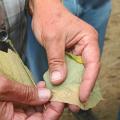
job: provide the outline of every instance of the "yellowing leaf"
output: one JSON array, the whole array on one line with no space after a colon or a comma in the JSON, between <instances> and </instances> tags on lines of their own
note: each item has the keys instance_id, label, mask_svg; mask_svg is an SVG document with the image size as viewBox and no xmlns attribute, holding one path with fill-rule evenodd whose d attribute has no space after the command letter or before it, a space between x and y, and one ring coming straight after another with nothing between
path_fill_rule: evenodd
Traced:
<instances>
[{"instance_id":1,"label":"yellowing leaf","mask_svg":"<svg viewBox=\"0 0 120 120\"><path fill-rule=\"evenodd\" d=\"M52 84L51 84L49 76L49 71L47 71L44 75L44 79L46 82L47 88L48 86L49 90L50 88L53 94L53 98L52 96L51 101L56 101L66 103L73 104L79 106L81 109L86 110L90 108L93 108L96 104L100 102L101 99L102 101L102 96L100 92L99 88L97 84L96 85L92 92L90 98L89 96L89 100L85 103L84 104L80 102L79 97L79 91L80 85L82 81L82 77L84 70L84 65L79 63L83 63L81 59L79 60L80 59L76 56L75 58L75 56L71 54L67 54L66 57L66 61L68 69L68 74L66 79L65 82L60 85L56 86Z\"/></svg>"},{"instance_id":2,"label":"yellowing leaf","mask_svg":"<svg viewBox=\"0 0 120 120\"><path fill-rule=\"evenodd\" d=\"M82 59L82 57L78 56L75 55L70 53L66 52L66 55L80 64L83 64L84 63Z\"/></svg>"},{"instance_id":3,"label":"yellowing leaf","mask_svg":"<svg viewBox=\"0 0 120 120\"><path fill-rule=\"evenodd\" d=\"M0 51L0 75L3 75L8 78L8 79L17 81L26 85L34 85L35 87L35 83L34 82L31 74L27 67L25 66L20 58L17 53L16 53L9 49L8 52L6 52Z\"/></svg>"},{"instance_id":4,"label":"yellowing leaf","mask_svg":"<svg viewBox=\"0 0 120 120\"><path fill-rule=\"evenodd\" d=\"M88 101L85 103L84 104L80 102L79 97L79 88L82 80L82 76L84 71L83 61L82 61L81 57L75 56L69 53L67 53L66 57L66 61L68 68L68 75L64 83L58 86L55 86L51 84L49 76L49 71L46 72L44 76L44 78L46 82L48 88L52 90L53 96L51 100L52 101L56 101L60 102L73 104L79 106L81 109L86 110L95 106L102 98L98 85L96 84L95 88L94 88ZM4 52L0 50L0 75L3 75L8 78L8 79L17 81L26 85L31 85L35 86L32 76L30 72L24 64L16 52L13 52L13 51L9 49L8 52Z\"/></svg>"}]
</instances>

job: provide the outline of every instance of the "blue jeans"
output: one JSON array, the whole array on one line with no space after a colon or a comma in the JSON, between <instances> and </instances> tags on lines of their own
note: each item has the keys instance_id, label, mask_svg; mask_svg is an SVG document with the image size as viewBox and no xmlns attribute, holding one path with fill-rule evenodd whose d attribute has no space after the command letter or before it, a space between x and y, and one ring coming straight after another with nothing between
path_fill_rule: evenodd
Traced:
<instances>
[{"instance_id":1,"label":"blue jeans","mask_svg":"<svg viewBox=\"0 0 120 120\"><path fill-rule=\"evenodd\" d=\"M72 13L85 21L90 24L98 31L99 35L99 44L101 52L102 53L103 48L104 44L104 40L106 28L108 21L111 10L111 1L109 0L90 0L90 3L89 0L64 0L64 4ZM36 82L37 82L44 79L42 77L44 73L48 68L47 59L46 54L44 49L36 40L32 32L31 27L31 18L32 17L28 16L28 20L27 37L27 42L26 53L26 57L27 63L33 75Z\"/></svg>"}]
</instances>

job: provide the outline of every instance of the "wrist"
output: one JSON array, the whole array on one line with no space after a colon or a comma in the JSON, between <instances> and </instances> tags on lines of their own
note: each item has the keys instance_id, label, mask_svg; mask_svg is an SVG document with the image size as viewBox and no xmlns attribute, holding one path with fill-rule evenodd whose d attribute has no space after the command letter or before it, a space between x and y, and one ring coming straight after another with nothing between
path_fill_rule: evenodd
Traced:
<instances>
[{"instance_id":1,"label":"wrist","mask_svg":"<svg viewBox=\"0 0 120 120\"><path fill-rule=\"evenodd\" d=\"M60 4L61 6L61 0L43 0L45 1L41 0L29 0L29 10L31 15L37 14L39 11L39 14L45 14L45 10L46 12L48 9L49 12L53 9L59 6Z\"/></svg>"}]
</instances>

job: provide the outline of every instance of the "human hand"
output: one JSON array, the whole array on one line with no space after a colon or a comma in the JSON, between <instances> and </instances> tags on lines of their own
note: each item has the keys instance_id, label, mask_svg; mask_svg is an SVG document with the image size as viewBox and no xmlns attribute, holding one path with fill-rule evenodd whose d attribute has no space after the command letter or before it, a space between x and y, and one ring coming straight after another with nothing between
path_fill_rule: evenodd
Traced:
<instances>
[{"instance_id":1,"label":"human hand","mask_svg":"<svg viewBox=\"0 0 120 120\"><path fill-rule=\"evenodd\" d=\"M38 41L43 45L46 50L48 59L50 74L51 82L54 84L58 84L62 83L65 79L67 74L67 69L64 57L65 57L65 51L69 51L76 55L81 55L84 61L85 71L84 70L83 80L80 87L80 100L83 102L87 101L88 98L94 86L99 72L100 64L100 55L98 43L98 34L94 28L82 20L77 17L73 15L61 4L60 0L45 0L41 2L41 0L31 0L30 3L30 7L32 15L32 28L35 35ZM69 108L74 111L76 107L72 106L74 105L69 105Z\"/></svg>"},{"instance_id":2,"label":"human hand","mask_svg":"<svg viewBox=\"0 0 120 120\"><path fill-rule=\"evenodd\" d=\"M20 84L20 83L14 81L8 80L2 76L0 76L0 120L58 120L62 112L59 112L64 108L63 104L55 102L52 102L48 104L45 110L43 108L42 105L48 102L51 96L51 94L49 90L45 88L45 84L42 82L39 83L37 87L37 88L32 87ZM23 104L25 105L24 107L21 107L21 103L23 105ZM40 110L44 110L45 111L42 111ZM29 107L26 106L28 106L29 104ZM35 107L36 106L38 107Z\"/></svg>"}]
</instances>

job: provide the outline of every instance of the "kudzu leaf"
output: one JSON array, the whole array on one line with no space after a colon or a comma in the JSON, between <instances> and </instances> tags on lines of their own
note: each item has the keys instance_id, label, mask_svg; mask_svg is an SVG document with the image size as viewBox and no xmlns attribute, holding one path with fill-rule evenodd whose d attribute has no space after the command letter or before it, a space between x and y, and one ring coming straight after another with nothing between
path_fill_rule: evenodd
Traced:
<instances>
[{"instance_id":1,"label":"kudzu leaf","mask_svg":"<svg viewBox=\"0 0 120 120\"><path fill-rule=\"evenodd\" d=\"M83 63L82 59L79 57L69 53L67 53L65 58L66 60L67 65L68 69L68 74L66 80L60 85L56 85L58 86L51 84L49 76L49 69L44 75L44 79L46 83L47 88L48 88L52 91L53 95L51 99L51 101L56 101L66 103L73 104L79 106L81 109L86 110L90 108L92 108L97 105L96 104L100 102L101 99L102 101L102 96L100 92L100 90L97 84L95 86L90 96L88 101L85 103L81 103L79 99L79 91L80 85L82 81L82 76L84 71L84 67L82 63Z\"/></svg>"},{"instance_id":2,"label":"kudzu leaf","mask_svg":"<svg viewBox=\"0 0 120 120\"><path fill-rule=\"evenodd\" d=\"M80 64L83 64L84 63L81 57L79 56L74 55L71 53L66 52L66 55Z\"/></svg>"},{"instance_id":3,"label":"kudzu leaf","mask_svg":"<svg viewBox=\"0 0 120 120\"><path fill-rule=\"evenodd\" d=\"M23 84L27 85L31 85L35 86L35 83L34 82L31 74L27 67L25 66L20 58L17 53L13 51L10 49L8 49L8 52L6 52L0 51L0 75L2 75L6 77L11 80L14 80Z\"/></svg>"},{"instance_id":4,"label":"kudzu leaf","mask_svg":"<svg viewBox=\"0 0 120 120\"><path fill-rule=\"evenodd\" d=\"M86 110L95 106L102 98L98 85L96 84L95 88L94 88L88 101L85 103L84 104L79 101L79 90L80 84L82 80L82 77L84 70L83 62L81 58L77 56L75 56L69 53L67 53L66 58L66 60L68 68L68 75L66 81L62 84L58 86L55 86L51 84L49 77L49 71L46 72L44 76L44 78L46 82L48 88L52 90L53 94L51 101L58 101L60 102L74 104L80 107L81 109ZM25 66L20 58L17 53L9 49L8 52L6 52L0 51L0 75L4 75L6 77L11 80L14 80L26 85L31 85L35 86L35 84L34 82L31 74L27 67Z\"/></svg>"}]
</instances>

